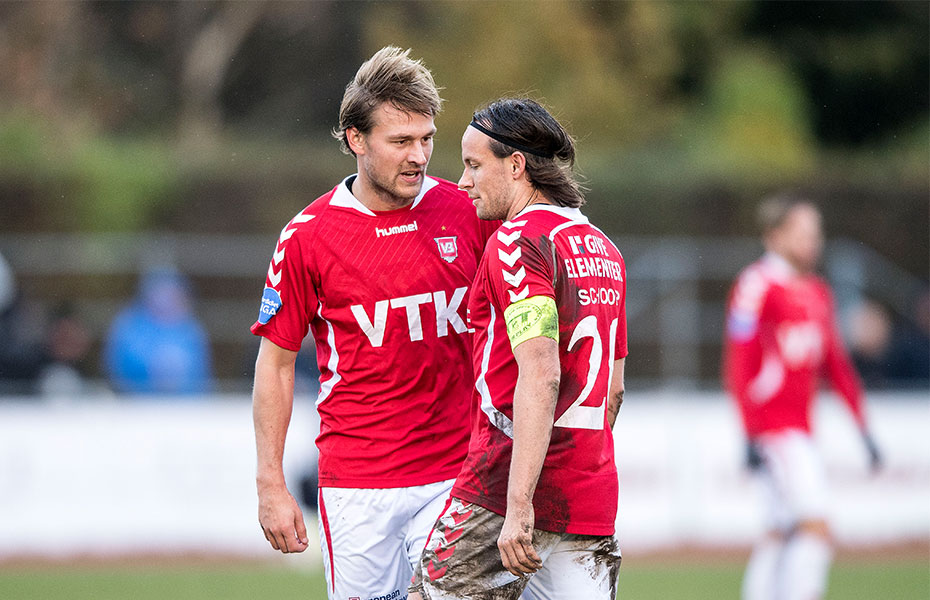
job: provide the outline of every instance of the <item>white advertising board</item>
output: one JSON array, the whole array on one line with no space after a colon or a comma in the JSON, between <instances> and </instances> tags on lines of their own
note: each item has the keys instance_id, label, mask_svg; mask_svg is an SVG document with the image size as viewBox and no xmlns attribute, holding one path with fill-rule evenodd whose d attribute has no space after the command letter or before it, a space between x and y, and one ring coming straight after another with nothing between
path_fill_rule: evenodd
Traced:
<instances>
[{"instance_id":1,"label":"white advertising board","mask_svg":"<svg viewBox=\"0 0 930 600\"><path fill-rule=\"evenodd\" d=\"M250 403L246 397L212 397L194 401L121 402L87 399L77 402L39 404L0 398L0 559L23 556L117 555L131 553L192 553L267 556L271 552L258 527L254 475L255 455ZM656 392L641 394L629 391L614 433L621 479L618 529L625 552L692 546L743 546L760 533L762 524L751 481L742 467L743 443L734 411L721 394ZM817 440L826 460L835 511L831 518L837 541L848 546L930 540L930 400L925 396L875 395L869 408L876 436L886 456L886 469L874 477L867 472L866 456L850 417L837 402L826 399L816 412ZM291 486L315 461L316 416L311 400L298 400L292 420L285 460ZM308 525L314 538L315 520L308 514Z\"/></svg>"}]
</instances>

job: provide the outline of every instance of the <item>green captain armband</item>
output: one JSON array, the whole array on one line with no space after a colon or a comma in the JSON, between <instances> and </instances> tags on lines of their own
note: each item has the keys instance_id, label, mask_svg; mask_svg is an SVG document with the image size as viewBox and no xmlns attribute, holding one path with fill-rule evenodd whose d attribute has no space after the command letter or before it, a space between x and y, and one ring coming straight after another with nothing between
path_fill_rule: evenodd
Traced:
<instances>
[{"instance_id":1,"label":"green captain armband","mask_svg":"<svg viewBox=\"0 0 930 600\"><path fill-rule=\"evenodd\" d=\"M505 321L512 349L523 342L536 337L548 337L558 342L559 336L557 308L554 299L547 296L534 296L511 304L504 312Z\"/></svg>"}]
</instances>

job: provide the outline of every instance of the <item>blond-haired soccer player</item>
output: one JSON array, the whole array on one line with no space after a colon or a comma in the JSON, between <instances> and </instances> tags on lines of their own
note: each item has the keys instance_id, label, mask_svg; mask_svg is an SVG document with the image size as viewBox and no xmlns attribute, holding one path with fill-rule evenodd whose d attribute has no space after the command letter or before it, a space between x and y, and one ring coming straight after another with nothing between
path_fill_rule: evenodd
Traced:
<instances>
[{"instance_id":1,"label":"blond-haired soccer player","mask_svg":"<svg viewBox=\"0 0 930 600\"><path fill-rule=\"evenodd\" d=\"M743 600L817 600L825 591L832 551L827 517L828 507L825 474L810 434L810 410L822 374L827 376L845 401L860 428L874 468L880 465L880 457L866 426L862 388L837 330L830 287L814 273L822 251L823 239L820 211L807 198L780 194L764 200L757 212L767 254L739 273L728 303L725 348L725 384L738 406L749 443L748 463L758 474L765 497L769 532L755 547L745 573L742 594Z\"/></svg>"},{"instance_id":2,"label":"blond-haired soccer player","mask_svg":"<svg viewBox=\"0 0 930 600\"><path fill-rule=\"evenodd\" d=\"M285 553L303 551L308 543L303 516L284 479L282 457L292 407L295 357L308 331L315 343L321 386L316 402L321 419L319 471L320 538L330 599L403 597L433 519L441 510L467 450L472 375L468 367L472 340L466 313L469 291L486 239L493 228L477 219L466 195L449 182L426 176L441 100L429 70L406 51L387 46L363 64L345 90L335 134L357 161L357 171L300 211L281 231L266 277L259 316L251 331L262 338L256 364L253 407L258 459L257 480L260 525L272 547Z\"/></svg>"},{"instance_id":3,"label":"blond-haired soccer player","mask_svg":"<svg viewBox=\"0 0 930 600\"><path fill-rule=\"evenodd\" d=\"M615 245L578 210L584 199L571 170L575 153L573 141L563 128L540 104L528 99L502 99L477 112L461 141L465 169L458 185L469 193L482 219L506 220L487 244L468 307L476 330L473 362L478 394L468 455L453 488L449 504L435 524L410 591L431 599L569 599L614 600L621 557L613 531L619 495L612 429L623 394L624 358L627 354L625 264Z\"/></svg>"}]
</instances>

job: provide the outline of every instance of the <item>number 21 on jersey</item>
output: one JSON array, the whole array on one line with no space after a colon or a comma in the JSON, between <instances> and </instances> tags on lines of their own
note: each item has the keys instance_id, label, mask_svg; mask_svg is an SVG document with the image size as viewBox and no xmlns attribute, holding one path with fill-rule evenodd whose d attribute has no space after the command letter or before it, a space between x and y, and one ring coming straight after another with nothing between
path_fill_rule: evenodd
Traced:
<instances>
[{"instance_id":1,"label":"number 21 on jersey","mask_svg":"<svg viewBox=\"0 0 930 600\"><path fill-rule=\"evenodd\" d=\"M591 338L591 349L585 383L579 395L553 424L558 427L599 430L605 426L607 399L606 394L596 406L583 405L593 390L602 369L604 344L600 334L596 315L588 315L577 324L572 334L568 347L569 353L575 350L585 338ZM616 336L619 319L615 317L610 324L608 338L607 384L608 390L613 376Z\"/></svg>"}]
</instances>

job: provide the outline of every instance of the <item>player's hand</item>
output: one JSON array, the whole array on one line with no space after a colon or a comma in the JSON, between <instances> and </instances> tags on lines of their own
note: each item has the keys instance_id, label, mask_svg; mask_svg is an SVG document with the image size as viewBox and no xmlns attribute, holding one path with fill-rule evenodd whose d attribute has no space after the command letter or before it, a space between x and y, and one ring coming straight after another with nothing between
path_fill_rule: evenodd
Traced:
<instances>
[{"instance_id":1,"label":"player's hand","mask_svg":"<svg viewBox=\"0 0 930 600\"><path fill-rule=\"evenodd\" d=\"M748 440L746 447L746 466L751 471L758 471L764 466L764 459L761 453L761 451L757 443L752 440Z\"/></svg>"},{"instance_id":2,"label":"player's hand","mask_svg":"<svg viewBox=\"0 0 930 600\"><path fill-rule=\"evenodd\" d=\"M862 437L863 441L869 456L869 464L871 472L875 473L882 469L884 462L882 455L877 446L873 438L867 430L862 430Z\"/></svg>"},{"instance_id":3,"label":"player's hand","mask_svg":"<svg viewBox=\"0 0 930 600\"><path fill-rule=\"evenodd\" d=\"M503 565L510 573L519 576L534 573L542 566L542 562L532 544L532 537L535 519L532 503L516 507L508 506L503 526L498 541L498 545Z\"/></svg>"},{"instance_id":4,"label":"player's hand","mask_svg":"<svg viewBox=\"0 0 930 600\"><path fill-rule=\"evenodd\" d=\"M280 486L268 489L259 489L259 521L266 538L274 549L284 553L303 552L308 546L307 532L301 510L297 502L284 486Z\"/></svg>"}]
</instances>

